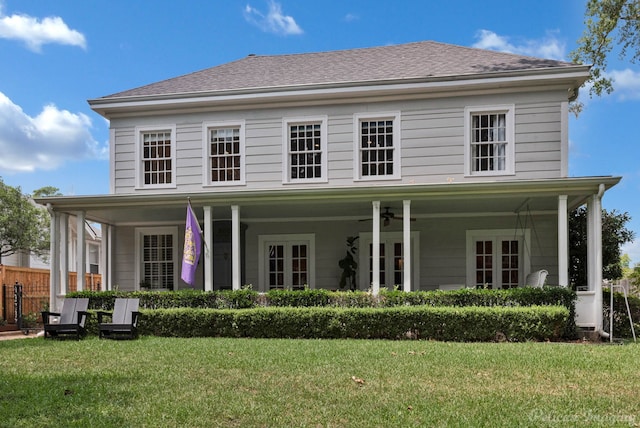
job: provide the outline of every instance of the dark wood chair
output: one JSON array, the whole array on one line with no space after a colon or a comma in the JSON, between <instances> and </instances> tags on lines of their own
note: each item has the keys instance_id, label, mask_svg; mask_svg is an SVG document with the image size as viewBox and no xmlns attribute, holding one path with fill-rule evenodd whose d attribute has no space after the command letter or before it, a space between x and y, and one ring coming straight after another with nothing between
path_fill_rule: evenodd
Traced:
<instances>
[{"instance_id":1,"label":"dark wood chair","mask_svg":"<svg viewBox=\"0 0 640 428\"><path fill-rule=\"evenodd\" d=\"M44 327L44 338L56 338L63 336L75 336L77 340L86 335L86 322L89 315L88 311L89 298L65 298L63 304L61 312L41 311Z\"/></svg>"},{"instance_id":2,"label":"dark wood chair","mask_svg":"<svg viewBox=\"0 0 640 428\"><path fill-rule=\"evenodd\" d=\"M97 311L100 338L123 338L132 339L136 338L138 333L137 328L138 320L140 316L139 307L139 298L117 298L114 303L114 310L112 313L103 311ZM111 323L104 322L104 317L111 317Z\"/></svg>"}]
</instances>

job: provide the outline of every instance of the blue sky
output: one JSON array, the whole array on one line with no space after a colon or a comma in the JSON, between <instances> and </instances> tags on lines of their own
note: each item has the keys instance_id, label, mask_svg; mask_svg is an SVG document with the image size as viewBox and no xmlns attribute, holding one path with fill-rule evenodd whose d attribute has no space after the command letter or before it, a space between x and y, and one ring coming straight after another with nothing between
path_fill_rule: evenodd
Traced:
<instances>
[{"instance_id":1,"label":"blue sky","mask_svg":"<svg viewBox=\"0 0 640 428\"><path fill-rule=\"evenodd\" d=\"M427 40L567 60L583 30L585 0L498 1L452 0L446 1L400 0L395 2L368 0L293 1L245 0L137 0L0 0L0 176L8 184L21 187L24 194L51 184L67 195L105 194L109 192L108 123L88 108L87 100L235 60L252 53L264 55L311 52L377 46ZM640 118L640 66L619 60L615 54L610 57L608 71L615 80L614 94L593 100L582 90L585 111L570 123L570 176L620 175L624 180L604 196L603 207L631 214L630 227L639 237L623 250L640 263L640 146L636 125Z\"/></svg>"}]
</instances>

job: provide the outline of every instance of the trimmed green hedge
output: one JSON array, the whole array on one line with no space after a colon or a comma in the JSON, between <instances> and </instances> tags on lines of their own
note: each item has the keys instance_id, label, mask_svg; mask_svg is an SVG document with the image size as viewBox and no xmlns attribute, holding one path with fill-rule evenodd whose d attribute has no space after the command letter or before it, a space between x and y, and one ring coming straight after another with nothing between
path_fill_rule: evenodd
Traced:
<instances>
[{"instance_id":1,"label":"trimmed green hedge","mask_svg":"<svg viewBox=\"0 0 640 428\"><path fill-rule=\"evenodd\" d=\"M375 339L429 339L445 341L497 341L559 340L569 317L569 310L559 306L506 307L447 307L409 306L388 308L337 308L323 307L305 308L277 307L248 309L244 310L179 308L144 310L139 326L140 334L174 337L226 337L331 339L338 338ZM88 327L89 331L95 333L97 327L95 317L91 317Z\"/></svg>"},{"instance_id":2,"label":"trimmed green hedge","mask_svg":"<svg viewBox=\"0 0 640 428\"><path fill-rule=\"evenodd\" d=\"M451 291L427 291L409 292L381 290L378 296L362 291L334 292L322 289L297 291L275 290L262 294L250 289L206 292L190 290L171 292L127 292L119 291L70 293L68 297L89 297L91 310L111 310L116 297L139 297L143 316L140 326L141 333L168 336L285 337L315 337L400 338L408 333L423 338L442 340L493 340L498 333L505 335L509 340L541 339L574 338L576 334L575 315L576 292L560 287L528 288L501 290L465 289ZM546 330L540 323L543 318L537 315L532 319L528 311L538 307L562 307L567 313L558 332L554 317ZM94 316L88 330L98 333Z\"/></svg>"},{"instance_id":3,"label":"trimmed green hedge","mask_svg":"<svg viewBox=\"0 0 640 428\"><path fill-rule=\"evenodd\" d=\"M560 305L572 310L576 299L576 293L569 289L560 287L552 287L538 288L524 287L502 290L466 289L450 291L419 291L411 292L380 290L378 297L363 291L332 291L321 289L293 291L289 290L272 290L264 294L248 289L205 292L192 290L184 290L172 292L154 292L140 291L136 292L114 291L97 292L87 291L69 293L68 297L88 297L90 301L90 309L112 310L115 297L138 297L142 308L148 309L182 307L225 309L241 309L257 307L349 307L354 308L412 306L511 306Z\"/></svg>"},{"instance_id":4,"label":"trimmed green hedge","mask_svg":"<svg viewBox=\"0 0 640 428\"><path fill-rule=\"evenodd\" d=\"M136 291L85 291L68 293L67 297L76 297L89 298L89 309L104 310L113 310L115 298L140 298L140 308L150 309L183 307L225 309L242 309L256 307L260 294L250 289L241 290L225 290L210 292L205 292L198 290L185 290L170 292Z\"/></svg>"}]
</instances>

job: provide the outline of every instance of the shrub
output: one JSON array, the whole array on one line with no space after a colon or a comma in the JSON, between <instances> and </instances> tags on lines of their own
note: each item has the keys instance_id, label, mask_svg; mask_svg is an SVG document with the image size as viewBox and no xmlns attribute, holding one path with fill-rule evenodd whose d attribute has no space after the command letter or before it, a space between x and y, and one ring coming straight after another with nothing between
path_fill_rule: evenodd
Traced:
<instances>
[{"instance_id":1,"label":"shrub","mask_svg":"<svg viewBox=\"0 0 640 428\"><path fill-rule=\"evenodd\" d=\"M225 290L206 292L195 290L184 290L168 292L136 291L85 291L68 293L67 297L80 297L89 298L89 308L99 310L112 310L116 298L140 298L140 308L147 309L185 307L195 308L236 309L242 309L256 307L258 300L258 293L250 289L246 288L239 290Z\"/></svg>"},{"instance_id":2,"label":"shrub","mask_svg":"<svg viewBox=\"0 0 640 428\"><path fill-rule=\"evenodd\" d=\"M310 308L274 307L240 310L218 310L203 308L180 308L144 310L139 326L141 334L175 337L241 337L264 338L309 338L320 339L343 338L374 339L430 339L448 341L481 341L504 340L514 341L537 340L558 340L570 313L567 309L559 306L505 307L442 307L414 306L387 308L348 308L316 307ZM88 331L95 331L95 317L92 317Z\"/></svg>"},{"instance_id":3,"label":"shrub","mask_svg":"<svg viewBox=\"0 0 640 428\"><path fill-rule=\"evenodd\" d=\"M564 321L561 334L566 338L575 338L576 330L574 317L576 293L568 289L555 287L500 290L466 289L451 291L427 291L409 292L381 290L378 296L362 291L343 291L333 292L321 289L294 291L276 289L262 295L250 289L206 292L190 290L171 292L126 292L118 291L69 293L70 297L89 297L91 310L111 310L115 297L138 297L144 315L140 330L156 335L197 336L219 335L233 337L298 337L302 332L315 331L310 337L377 337L375 332L384 331L384 338L396 338L418 329L424 337L442 340L485 340L493 338L498 331L510 338L528 337L525 326L532 322L529 318L513 321L520 330L515 333L503 325L512 313L500 310L519 310L518 314L526 314L528 308L543 306L562 306L570 314ZM405 311L414 308L423 312L427 307L434 310L425 315L428 319L413 320L410 327L406 320L410 313ZM481 309L489 310L490 320L483 319ZM307 310L319 308L343 312L320 312ZM191 317L189 309L207 310ZM237 309L251 309L248 313L224 311ZM532 331L542 331L536 320ZM501 318L500 330L496 330L496 318ZM372 317L370 310L383 311ZM555 329L553 333L545 332L550 337L556 337ZM443 315L435 309L441 309L447 315ZM531 338L541 338L537 332ZM285 312L272 312L277 309L286 310ZM488 326L486 331L482 330L483 324ZM155 312L151 310L165 310L165 312Z\"/></svg>"}]
</instances>

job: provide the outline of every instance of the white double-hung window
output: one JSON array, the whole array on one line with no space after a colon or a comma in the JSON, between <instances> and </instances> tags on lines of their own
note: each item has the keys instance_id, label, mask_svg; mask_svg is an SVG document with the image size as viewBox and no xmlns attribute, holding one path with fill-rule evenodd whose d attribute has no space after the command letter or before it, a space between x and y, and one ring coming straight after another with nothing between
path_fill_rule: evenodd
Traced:
<instances>
[{"instance_id":1,"label":"white double-hung window","mask_svg":"<svg viewBox=\"0 0 640 428\"><path fill-rule=\"evenodd\" d=\"M514 105L502 105L498 106L476 107L465 107L465 175L508 175L514 173L514 147L515 143L514 128Z\"/></svg>"},{"instance_id":2,"label":"white double-hung window","mask_svg":"<svg viewBox=\"0 0 640 428\"><path fill-rule=\"evenodd\" d=\"M283 122L284 147L283 152L284 156L283 163L283 183L306 182L324 182L328 181L327 172L327 116L317 117L285 118Z\"/></svg>"},{"instance_id":3,"label":"white double-hung window","mask_svg":"<svg viewBox=\"0 0 640 428\"><path fill-rule=\"evenodd\" d=\"M244 121L230 123L224 122L209 122L203 124L204 146L204 151L207 155L207 160L203 163L204 169L203 173L205 185L240 185L245 184L244 150L245 146L244 127Z\"/></svg>"},{"instance_id":4,"label":"white double-hung window","mask_svg":"<svg viewBox=\"0 0 640 428\"><path fill-rule=\"evenodd\" d=\"M136 127L137 165L136 163L137 188L158 188L175 187L175 173L176 161L175 134L176 136L175 126L171 125L170 126L148 127Z\"/></svg>"},{"instance_id":5,"label":"white double-hung window","mask_svg":"<svg viewBox=\"0 0 640 428\"><path fill-rule=\"evenodd\" d=\"M392 179L400 178L400 143L401 139L400 130L400 112L384 114L354 114L354 135L356 139L355 143L354 164L354 180L369 180Z\"/></svg>"}]
</instances>

